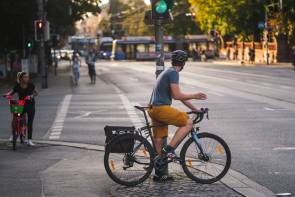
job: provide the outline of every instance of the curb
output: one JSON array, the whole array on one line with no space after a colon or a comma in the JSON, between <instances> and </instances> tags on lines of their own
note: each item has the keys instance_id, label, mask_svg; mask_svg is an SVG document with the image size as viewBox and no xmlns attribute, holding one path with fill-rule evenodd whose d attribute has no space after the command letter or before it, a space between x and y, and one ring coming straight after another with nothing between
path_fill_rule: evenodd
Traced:
<instances>
[{"instance_id":1,"label":"curb","mask_svg":"<svg viewBox=\"0 0 295 197\"><path fill-rule=\"evenodd\" d=\"M40 144L44 144L60 146L65 146L70 147L83 149L87 150L100 151L104 151L104 146L91 144L79 143L71 142L59 141L43 140L34 140L34 142Z\"/></svg>"},{"instance_id":2,"label":"curb","mask_svg":"<svg viewBox=\"0 0 295 197\"><path fill-rule=\"evenodd\" d=\"M243 64L239 61L222 61L214 60L210 62L214 64L217 65L222 65L231 66L248 67L260 67L277 68L293 68L292 64L290 63L275 63L267 65L268 64L258 63L253 64L245 63ZM211 61L207 61L209 62Z\"/></svg>"},{"instance_id":3,"label":"curb","mask_svg":"<svg viewBox=\"0 0 295 197\"><path fill-rule=\"evenodd\" d=\"M220 180L220 182L242 195L248 197L274 197L276 196L272 191L265 187L257 183L250 179L246 176L239 172L232 169L229 169L229 170L226 176ZM104 146L91 144L80 143L70 142L61 141L41 140L34 140L34 142L40 144L44 144L60 146L64 146L83 149L87 150L98 151L104 151ZM0 139L0 144L8 140L2 139Z\"/></svg>"}]
</instances>

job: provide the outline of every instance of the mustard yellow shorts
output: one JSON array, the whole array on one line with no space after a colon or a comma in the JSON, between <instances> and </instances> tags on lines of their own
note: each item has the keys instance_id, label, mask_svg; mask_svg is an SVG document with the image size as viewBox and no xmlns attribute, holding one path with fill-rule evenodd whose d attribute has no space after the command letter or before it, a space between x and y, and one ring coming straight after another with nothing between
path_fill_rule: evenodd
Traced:
<instances>
[{"instance_id":1,"label":"mustard yellow shorts","mask_svg":"<svg viewBox=\"0 0 295 197\"><path fill-rule=\"evenodd\" d=\"M185 126L186 125L189 118L189 116L184 112L177 110L179 109L174 108L169 105L163 105L159 106L151 106L149 110L148 111L150 118L151 116L152 121L153 129L154 138L160 138L167 137L168 135L168 125L173 125L179 127Z\"/></svg>"}]
</instances>

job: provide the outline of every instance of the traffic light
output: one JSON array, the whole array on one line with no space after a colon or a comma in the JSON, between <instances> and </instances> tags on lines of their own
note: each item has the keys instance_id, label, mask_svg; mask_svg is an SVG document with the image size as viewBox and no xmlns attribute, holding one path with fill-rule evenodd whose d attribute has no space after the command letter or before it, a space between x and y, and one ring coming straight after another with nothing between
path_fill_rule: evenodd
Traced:
<instances>
[{"instance_id":1,"label":"traffic light","mask_svg":"<svg viewBox=\"0 0 295 197\"><path fill-rule=\"evenodd\" d=\"M29 41L27 44L27 48L30 49L32 48L32 42Z\"/></svg>"},{"instance_id":2,"label":"traffic light","mask_svg":"<svg viewBox=\"0 0 295 197\"><path fill-rule=\"evenodd\" d=\"M41 39L44 39L45 23L45 21L41 20L36 20L35 23L35 41L41 41Z\"/></svg>"},{"instance_id":3,"label":"traffic light","mask_svg":"<svg viewBox=\"0 0 295 197\"><path fill-rule=\"evenodd\" d=\"M171 19L171 10L173 6L174 2L174 0L152 0L152 18L155 19Z\"/></svg>"}]
</instances>

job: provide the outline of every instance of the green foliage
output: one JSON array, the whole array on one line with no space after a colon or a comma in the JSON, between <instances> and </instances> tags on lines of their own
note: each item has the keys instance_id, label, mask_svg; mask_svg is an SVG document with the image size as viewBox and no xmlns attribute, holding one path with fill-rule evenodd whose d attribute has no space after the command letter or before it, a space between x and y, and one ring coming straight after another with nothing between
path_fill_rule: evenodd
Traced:
<instances>
[{"instance_id":1,"label":"green foliage","mask_svg":"<svg viewBox=\"0 0 295 197\"><path fill-rule=\"evenodd\" d=\"M184 1L174 1L178 3L174 7L173 5L172 11L174 18L174 20L165 25L165 29L166 35L173 35L173 36L193 34L198 34L202 33L200 29L199 24L191 17L193 16L186 16L186 14L191 12L190 7L190 5L187 0L182 0Z\"/></svg>"},{"instance_id":2,"label":"green foliage","mask_svg":"<svg viewBox=\"0 0 295 197\"><path fill-rule=\"evenodd\" d=\"M55 33L58 33L63 35L74 34L75 30L75 22L82 19L86 16L87 18L87 13L90 13L95 15L101 12L101 11L98 5L100 1L98 0L73 0L75 1L69 0L48 0L47 8L48 14L48 20L50 21Z\"/></svg>"},{"instance_id":3,"label":"green foliage","mask_svg":"<svg viewBox=\"0 0 295 197\"><path fill-rule=\"evenodd\" d=\"M133 0L128 4L128 8L124 11L127 15L123 16L122 24L122 28L125 32L126 35L133 36L141 36L152 35L153 32L151 27L146 25L144 22L144 18L145 12L148 8L147 4L146 6L143 0Z\"/></svg>"},{"instance_id":4,"label":"green foliage","mask_svg":"<svg viewBox=\"0 0 295 197\"><path fill-rule=\"evenodd\" d=\"M115 7L110 7L110 13L113 8L113 17L111 13L100 22L99 27L103 32L104 36L110 36L112 35L111 31L114 30L116 35L123 36L121 35L136 36L141 36L152 35L153 31L152 26L147 26L144 22L144 16L145 12L148 8L148 7L143 0L130 0L125 2L117 1Z\"/></svg>"},{"instance_id":5,"label":"green foliage","mask_svg":"<svg viewBox=\"0 0 295 197\"><path fill-rule=\"evenodd\" d=\"M34 40L34 20L38 19L37 11L38 13L36 0L0 0L0 21L2 27L0 33L0 50L20 49L24 48L23 43ZM82 19L85 14L88 13L96 14L100 12L100 9L98 5L99 1L100 0L48 0L48 4L45 8L47 12L47 18L50 22L52 30L52 32L60 34L65 35L71 34L75 32L74 26L76 21Z\"/></svg>"},{"instance_id":6,"label":"green foliage","mask_svg":"<svg viewBox=\"0 0 295 197\"><path fill-rule=\"evenodd\" d=\"M223 35L228 35L232 36L235 35L245 40L250 39L250 36L254 34L255 38L259 37L259 31L257 25L259 21L264 21L264 4L262 3L267 3L267 1L253 0L188 0L191 4L193 10L196 14L196 19L200 24L201 29L208 32L212 29L216 29Z\"/></svg>"},{"instance_id":7,"label":"green foliage","mask_svg":"<svg viewBox=\"0 0 295 197\"><path fill-rule=\"evenodd\" d=\"M279 10L279 0L263 0L265 1L257 0L189 0L192 9L196 14L196 19L200 24L200 28L204 31L209 31L212 29L216 29L224 36L236 37L242 40L253 40L257 41L260 39L262 31L257 28L258 22L264 22L266 6L273 4L273 7L268 7L268 11L267 13L269 25L274 31L274 33L279 33L287 35L291 42L295 42L294 34L295 30L295 4L294 0L283 0L283 10Z\"/></svg>"}]
</instances>

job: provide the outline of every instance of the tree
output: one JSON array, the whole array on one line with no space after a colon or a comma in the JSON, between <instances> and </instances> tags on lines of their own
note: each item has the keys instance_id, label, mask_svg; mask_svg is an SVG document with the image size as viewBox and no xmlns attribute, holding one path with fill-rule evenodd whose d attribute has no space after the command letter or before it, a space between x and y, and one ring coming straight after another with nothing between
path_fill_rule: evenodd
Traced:
<instances>
[{"instance_id":1,"label":"tree","mask_svg":"<svg viewBox=\"0 0 295 197\"><path fill-rule=\"evenodd\" d=\"M0 32L0 50L21 49L25 47L25 42L34 40L34 22L37 18L37 0L0 0L0 20L2 28ZM100 12L100 8L98 6L99 0L48 0L47 6L45 8L47 12L47 18L50 22L51 26L55 33L66 35L73 34L75 30L75 21L82 19L85 14L90 12L91 13L96 14Z\"/></svg>"},{"instance_id":2,"label":"tree","mask_svg":"<svg viewBox=\"0 0 295 197\"><path fill-rule=\"evenodd\" d=\"M63 35L70 35L75 33L75 22L79 20L83 20L83 17L87 17L87 14L90 13L94 15L96 15L101 12L101 10L98 4L99 4L100 0L61 0L49 0L47 6L48 15L48 19L51 23L54 32Z\"/></svg>"},{"instance_id":3,"label":"tree","mask_svg":"<svg viewBox=\"0 0 295 197\"><path fill-rule=\"evenodd\" d=\"M173 16L174 17L173 21L169 22L165 27L166 34L174 36L192 34L199 34L203 32L200 29L199 24L194 20L192 14L191 16L191 11L189 2L187 0L183 1L177 1L172 10Z\"/></svg>"},{"instance_id":4,"label":"tree","mask_svg":"<svg viewBox=\"0 0 295 197\"><path fill-rule=\"evenodd\" d=\"M128 5L128 7L124 12L122 23L122 27L125 31L126 36L127 35L134 36L140 36L153 35L152 27L148 26L144 23L144 18L145 12L148 8L148 7L144 2L143 0L132 0Z\"/></svg>"},{"instance_id":5,"label":"tree","mask_svg":"<svg viewBox=\"0 0 295 197\"><path fill-rule=\"evenodd\" d=\"M200 28L204 31L209 31L213 29L217 30L224 36L230 36L232 37L237 36L244 40L253 40L253 34L254 36L254 40L260 39L259 38L260 33L257 27L258 21L264 21L264 3L268 3L266 1L254 0L238 0L240 1L232 0L188 0L191 4L192 9L196 14L196 19L200 24Z\"/></svg>"},{"instance_id":6,"label":"tree","mask_svg":"<svg viewBox=\"0 0 295 197\"><path fill-rule=\"evenodd\" d=\"M36 17L36 12L37 8L35 0L25 0L27 1L19 0L2 0L0 3L0 22L1 26L0 37L0 49L2 53L4 50L17 49L22 49L26 41L33 39L33 21Z\"/></svg>"}]
</instances>

